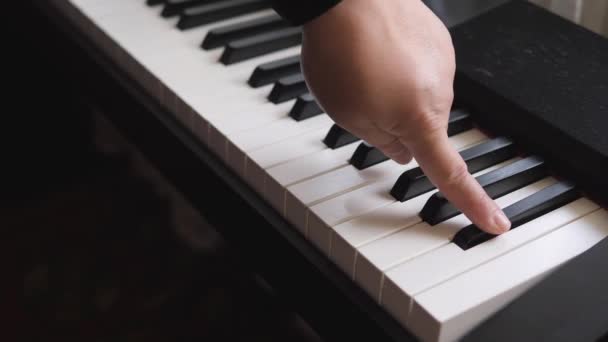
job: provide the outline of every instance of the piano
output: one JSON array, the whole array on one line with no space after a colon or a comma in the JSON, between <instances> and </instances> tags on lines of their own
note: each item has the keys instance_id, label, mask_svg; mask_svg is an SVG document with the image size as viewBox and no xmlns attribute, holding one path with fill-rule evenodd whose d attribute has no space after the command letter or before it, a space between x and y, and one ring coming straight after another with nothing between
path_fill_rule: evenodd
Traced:
<instances>
[{"instance_id":1,"label":"piano","mask_svg":"<svg viewBox=\"0 0 608 342\"><path fill-rule=\"evenodd\" d=\"M450 28L457 53L456 99L450 116L449 139L460 152L472 172L513 221L513 229L498 238L482 233L440 195L421 173L415 162L400 166L331 121L308 92L299 67L300 28L290 26L273 13L267 0L51 0L31 3L40 17L39 34L60 39L58 46L74 55L63 66L101 106L124 109L110 119L123 130L182 192L241 249L280 296L286 296L325 339L350 339L448 341L560 339L596 340L608 332L608 277L602 268L608 255L608 212L601 206L608 198L608 118L608 43L604 38L524 1L428 1L431 6Z\"/></svg>"}]
</instances>

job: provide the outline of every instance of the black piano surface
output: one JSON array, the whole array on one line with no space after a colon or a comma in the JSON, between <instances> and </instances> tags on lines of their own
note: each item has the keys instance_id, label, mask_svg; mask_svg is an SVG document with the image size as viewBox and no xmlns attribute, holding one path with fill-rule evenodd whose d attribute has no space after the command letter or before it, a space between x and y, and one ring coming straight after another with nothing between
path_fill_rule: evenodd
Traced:
<instances>
[{"instance_id":1,"label":"black piano surface","mask_svg":"<svg viewBox=\"0 0 608 342\"><path fill-rule=\"evenodd\" d=\"M253 268L327 340L345 340L404 341L416 340L326 258L297 233L289 224L216 157L194 136L154 99L50 5L39 1L26 1L19 5L23 13L31 14L25 34L33 41L40 39L51 40L57 47L57 53L49 54L90 100L107 109L108 117L161 171L225 237L249 256ZM518 1L495 7L507 1L429 1L429 5L450 25L457 24L452 30L458 56L457 101L468 104L474 112L512 115L513 121L498 121L478 114L479 125L493 132L510 135L527 148L547 156L555 171L574 180L596 199L606 200L606 136L603 132L607 122L599 108L608 108L608 68L598 64L591 74L587 64L608 61L608 44L604 39L528 4ZM465 339L472 341L499 340L596 340L608 332L608 274L601 269L608 257L608 242L606 240L561 268L469 334ZM525 47L536 44L541 35L556 32L554 40L545 43L568 48L578 47L582 52L546 65L533 58L521 59L508 55L525 51ZM542 77L566 69L577 82L566 94L552 94L547 86L561 84ZM591 122L577 131L568 130L569 122L544 115L550 113L568 115L574 110ZM509 26L510 11L517 11L516 23L528 29L538 26L550 31L538 30L539 36L531 36L494 25L497 21ZM541 66L516 75L497 67L497 61ZM510 41L517 34L523 39L508 46L500 45L500 38ZM472 21L468 19L488 10L488 14ZM541 125L547 121L555 124L549 129ZM481 41L489 43L482 48L474 45ZM240 214L227 216L226 211ZM534 87L540 82L545 88ZM112 114L127 112L132 115Z\"/></svg>"}]
</instances>

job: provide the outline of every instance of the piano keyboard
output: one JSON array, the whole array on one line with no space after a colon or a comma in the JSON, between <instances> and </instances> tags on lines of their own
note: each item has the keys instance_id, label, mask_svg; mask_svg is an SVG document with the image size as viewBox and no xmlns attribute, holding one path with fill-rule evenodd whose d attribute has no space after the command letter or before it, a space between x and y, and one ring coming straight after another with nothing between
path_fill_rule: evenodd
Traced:
<instances>
[{"instance_id":1,"label":"piano keyboard","mask_svg":"<svg viewBox=\"0 0 608 342\"><path fill-rule=\"evenodd\" d=\"M450 141L460 152L472 172L514 223L512 230L496 238L481 232L465 217L448 204L422 174L415 161L405 166L396 163L335 125L319 108L307 90L299 70L300 29L290 27L270 10L267 0L147 0L52 0L97 44L262 196L313 244L335 263L409 331L426 341L450 341L458 338L518 296L558 266L590 248L608 235L608 213L597 204L580 194L571 183L551 177L541 157L520 155L512 142L502 137L491 137L474 127L465 109L455 107L450 120Z\"/></svg>"}]
</instances>

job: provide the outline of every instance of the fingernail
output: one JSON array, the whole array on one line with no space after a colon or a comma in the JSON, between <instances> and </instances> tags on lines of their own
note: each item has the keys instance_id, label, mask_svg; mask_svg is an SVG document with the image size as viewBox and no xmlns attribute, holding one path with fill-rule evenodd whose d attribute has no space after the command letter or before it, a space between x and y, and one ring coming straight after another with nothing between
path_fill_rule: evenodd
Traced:
<instances>
[{"instance_id":1,"label":"fingernail","mask_svg":"<svg viewBox=\"0 0 608 342\"><path fill-rule=\"evenodd\" d=\"M497 234L501 234L506 232L510 229L511 223L502 210L497 210L494 214L493 221L494 225L493 229Z\"/></svg>"}]
</instances>

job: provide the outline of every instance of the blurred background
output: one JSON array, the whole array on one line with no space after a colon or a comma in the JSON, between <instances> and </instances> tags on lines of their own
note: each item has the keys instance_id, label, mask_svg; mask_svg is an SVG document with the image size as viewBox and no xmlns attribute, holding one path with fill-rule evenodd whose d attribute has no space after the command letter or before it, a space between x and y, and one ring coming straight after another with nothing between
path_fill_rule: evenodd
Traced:
<instances>
[{"instance_id":1,"label":"blurred background","mask_svg":"<svg viewBox=\"0 0 608 342\"><path fill-rule=\"evenodd\" d=\"M597 33L608 36L608 1L602 0L530 0L530 1L546 8L555 13L581 25Z\"/></svg>"}]
</instances>

